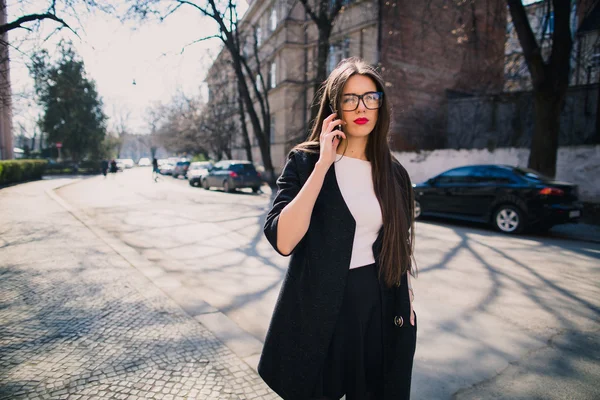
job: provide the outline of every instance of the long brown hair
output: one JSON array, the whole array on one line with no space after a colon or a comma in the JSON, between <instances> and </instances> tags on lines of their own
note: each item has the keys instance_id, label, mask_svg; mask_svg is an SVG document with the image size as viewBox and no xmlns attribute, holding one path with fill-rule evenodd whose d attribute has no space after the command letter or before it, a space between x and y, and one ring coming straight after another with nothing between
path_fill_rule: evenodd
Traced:
<instances>
[{"instance_id":1,"label":"long brown hair","mask_svg":"<svg viewBox=\"0 0 600 400\"><path fill-rule=\"evenodd\" d=\"M384 93L382 106L379 110L376 125L369 135L366 150L367 159L371 162L374 190L381 208L383 220L383 243L379 259L380 275L388 287L400 284L402 275L407 271L414 275L417 267L413 262L414 224L414 201L412 187L406 181L409 176L397 176L399 164L392 154L389 145L389 130L391 115L389 102L385 94L385 86L381 77L375 69L358 58L350 58L342 61L331 73L321 89L319 111L308 140L296 146L295 149L310 152L318 152L320 148L319 139L324 119L332 114L331 107L335 110L339 110L344 87L350 77L357 74L369 77L376 85L378 91ZM408 190L404 189L398 179L408 186Z\"/></svg>"}]
</instances>

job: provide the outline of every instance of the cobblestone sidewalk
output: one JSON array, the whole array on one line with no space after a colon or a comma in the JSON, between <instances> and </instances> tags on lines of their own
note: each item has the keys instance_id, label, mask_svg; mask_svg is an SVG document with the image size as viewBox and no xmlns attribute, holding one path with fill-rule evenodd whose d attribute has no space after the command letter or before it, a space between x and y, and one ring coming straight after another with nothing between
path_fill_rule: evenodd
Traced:
<instances>
[{"instance_id":1,"label":"cobblestone sidewalk","mask_svg":"<svg viewBox=\"0 0 600 400\"><path fill-rule=\"evenodd\" d=\"M230 351L207 330L182 311L175 303L62 208L48 197L44 190L65 182L57 181L40 181L0 190L0 338L0 399L141 399L273 399L277 398L253 370Z\"/></svg>"}]
</instances>

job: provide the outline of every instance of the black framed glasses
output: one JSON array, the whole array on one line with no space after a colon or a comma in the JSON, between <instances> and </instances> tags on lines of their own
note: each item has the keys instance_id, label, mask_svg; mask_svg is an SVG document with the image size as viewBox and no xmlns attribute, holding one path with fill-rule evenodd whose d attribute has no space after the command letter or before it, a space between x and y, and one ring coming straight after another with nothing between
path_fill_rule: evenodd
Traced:
<instances>
[{"instance_id":1,"label":"black framed glasses","mask_svg":"<svg viewBox=\"0 0 600 400\"><path fill-rule=\"evenodd\" d=\"M342 96L341 103L341 109L344 111L353 111L357 109L360 101L362 100L364 105L367 109L372 110L378 109L382 106L383 98L383 92L367 92L361 95L353 94L347 94Z\"/></svg>"}]
</instances>

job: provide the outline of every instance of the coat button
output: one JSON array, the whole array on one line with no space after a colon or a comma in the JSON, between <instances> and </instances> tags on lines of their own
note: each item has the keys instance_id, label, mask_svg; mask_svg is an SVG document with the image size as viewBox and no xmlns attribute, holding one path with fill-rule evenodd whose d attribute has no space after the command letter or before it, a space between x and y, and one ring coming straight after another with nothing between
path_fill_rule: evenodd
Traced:
<instances>
[{"instance_id":1,"label":"coat button","mask_svg":"<svg viewBox=\"0 0 600 400\"><path fill-rule=\"evenodd\" d=\"M394 319L394 324L398 327L402 327L403 325L403 320L402 316L395 316Z\"/></svg>"}]
</instances>

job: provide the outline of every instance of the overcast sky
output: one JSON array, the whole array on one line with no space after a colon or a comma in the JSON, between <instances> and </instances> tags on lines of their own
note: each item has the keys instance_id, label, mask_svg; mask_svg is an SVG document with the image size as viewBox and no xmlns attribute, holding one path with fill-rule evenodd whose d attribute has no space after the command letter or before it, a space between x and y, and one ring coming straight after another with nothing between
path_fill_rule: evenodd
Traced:
<instances>
[{"instance_id":1,"label":"overcast sky","mask_svg":"<svg viewBox=\"0 0 600 400\"><path fill-rule=\"evenodd\" d=\"M91 14L82 9L78 14L80 20L68 15L64 18L77 32L81 39L66 29L50 36L49 40L43 41L58 25L48 20L42 23L39 32L31 32L21 29L10 31L10 43L21 51L10 48L12 89L15 95L14 108L14 134L20 134L22 130L31 136L39 110L31 98L33 83L27 69L27 64L34 48L42 46L52 54L56 54L56 45L63 37L72 40L79 54L83 58L89 78L96 82L98 91L104 102L106 114L112 118L130 112L130 127L136 133L147 133L147 124L144 118L148 107L157 102L167 102L178 90L190 95L198 94L207 69L220 48L221 42L217 39L186 46L195 40L217 33L216 26L196 10L183 7L162 22L133 22L121 23L116 17L97 12ZM8 0L9 22L26 13L42 12L47 9L48 0Z\"/></svg>"}]
</instances>

